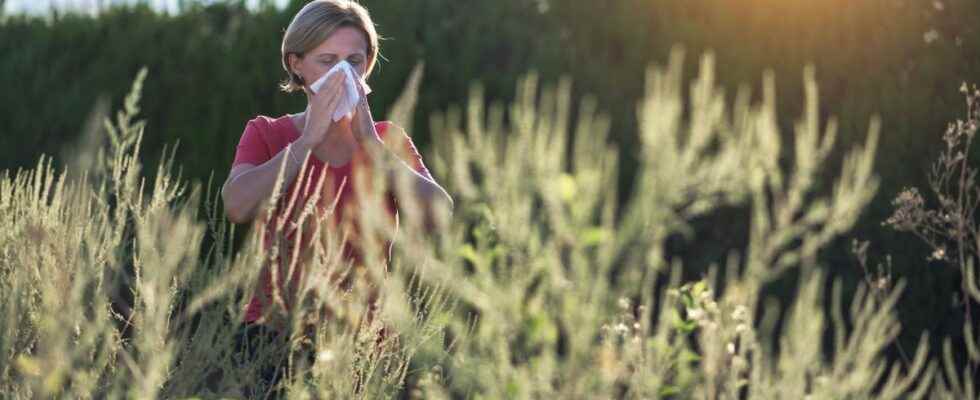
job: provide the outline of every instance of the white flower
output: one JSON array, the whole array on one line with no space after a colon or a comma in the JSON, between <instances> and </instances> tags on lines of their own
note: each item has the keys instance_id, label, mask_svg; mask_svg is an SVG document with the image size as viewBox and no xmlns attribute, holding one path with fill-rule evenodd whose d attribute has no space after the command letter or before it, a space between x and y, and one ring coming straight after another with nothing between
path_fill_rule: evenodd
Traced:
<instances>
[{"instance_id":1,"label":"white flower","mask_svg":"<svg viewBox=\"0 0 980 400\"><path fill-rule=\"evenodd\" d=\"M880 290L885 290L888 286L888 279L884 277L877 279L876 286L876 288Z\"/></svg>"},{"instance_id":2,"label":"white flower","mask_svg":"<svg viewBox=\"0 0 980 400\"><path fill-rule=\"evenodd\" d=\"M924 33L923 36L923 40L924 40L926 44L931 44L931 43L939 40L940 36L939 32L935 29L930 29L930 30Z\"/></svg>"},{"instance_id":3,"label":"white flower","mask_svg":"<svg viewBox=\"0 0 980 400\"><path fill-rule=\"evenodd\" d=\"M704 316L704 311L700 309L696 309L688 308L687 311L688 317L694 320L699 320L703 318Z\"/></svg>"},{"instance_id":4,"label":"white flower","mask_svg":"<svg viewBox=\"0 0 980 400\"><path fill-rule=\"evenodd\" d=\"M624 297L618 300L618 304L620 308L625 309L629 309L630 307L630 300Z\"/></svg>"},{"instance_id":5,"label":"white flower","mask_svg":"<svg viewBox=\"0 0 980 400\"><path fill-rule=\"evenodd\" d=\"M933 1L933 7L938 11L943 11L945 7L944 8L944 4L940 1L936 0L937 1Z\"/></svg>"},{"instance_id":6,"label":"white flower","mask_svg":"<svg viewBox=\"0 0 980 400\"><path fill-rule=\"evenodd\" d=\"M733 355L735 354L736 350L735 344L733 342L729 342L726 347L728 354Z\"/></svg>"},{"instance_id":7,"label":"white flower","mask_svg":"<svg viewBox=\"0 0 980 400\"><path fill-rule=\"evenodd\" d=\"M743 305L737 305L734 310L732 314L732 318L737 321L742 321L746 320L748 316L748 312L747 308Z\"/></svg>"}]
</instances>

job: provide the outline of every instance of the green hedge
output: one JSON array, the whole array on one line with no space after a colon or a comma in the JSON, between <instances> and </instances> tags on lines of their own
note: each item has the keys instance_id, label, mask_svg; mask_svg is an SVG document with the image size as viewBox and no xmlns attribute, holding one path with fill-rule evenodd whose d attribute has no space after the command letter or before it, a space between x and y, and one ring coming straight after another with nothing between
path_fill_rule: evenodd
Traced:
<instances>
[{"instance_id":1,"label":"green hedge","mask_svg":"<svg viewBox=\"0 0 980 400\"><path fill-rule=\"evenodd\" d=\"M631 164L636 162L634 106L643 91L644 70L650 62L663 62L672 45L683 44L691 56L711 49L732 96L744 81L757 90L764 68L776 72L780 112L798 115L802 102L802 68L809 63L816 65L824 114L839 116L841 147L863 140L871 115L881 114L884 132L876 170L884 179L880 194L854 235L875 241L873 250L894 255L896 273L913 281L905 300L915 306L903 317L907 325L941 331L943 313L957 313L933 293L957 288L954 275L925 269L924 251L905 236L888 232L878 225L890 212L889 200L902 186L924 186L924 176L941 143L938 135L962 111L959 83L980 78L980 5L972 0L943 0L941 10L931 2L897 2L893 0L752 1L720 2L713 0L493 0L363 0L385 38L380 47L385 58L371 79L374 114L383 117L417 61L426 65L414 126L410 129L426 153L429 115L465 100L473 82L481 83L489 100L512 98L515 78L531 70L538 71L545 82L554 82L561 74L573 77L575 95L596 95L603 110L613 117L614 139L623 147L627 165L620 180L628 191ZM104 97L117 104L139 67L149 66L143 105L148 124L145 150L151 166L164 143L181 142L177 158L186 176L204 180L213 172L216 180L223 181L245 122L256 114L275 115L300 111L304 98L279 92L276 85L284 76L278 61L282 30L303 2L295 1L283 11L269 7L251 11L236 3L190 7L176 16L157 14L145 7L112 8L96 18L69 14L42 17L4 16L0 32L0 170L32 165L40 153L57 154L70 150L97 98ZM699 260L712 260L734 246L730 226L740 215L736 212L698 224L696 239L681 240L674 250L697 266ZM842 242L832 255L841 269L855 265ZM940 38L928 44L923 34L934 29ZM697 57L687 56L691 75Z\"/></svg>"},{"instance_id":2,"label":"green hedge","mask_svg":"<svg viewBox=\"0 0 980 400\"><path fill-rule=\"evenodd\" d=\"M975 26L980 8L965 1L946 1L942 12L929 5L877 0L805 2L758 2L757 6L720 4L709 0L623 0L607 2L526 0L474 1L424 0L419 1L365 0L386 40L382 44L383 61L373 79L375 113L383 116L415 62L424 61L427 67L414 131L425 144L428 114L464 100L472 83L482 82L490 99L510 98L516 76L535 69L548 81L563 73L574 77L577 94L595 94L614 119L620 142L633 142L633 105L641 93L646 64L663 60L671 45L683 43L691 54L713 49L733 94L739 82L757 83L764 68L773 68L779 80L781 106L791 112L799 108L801 68L809 62L817 65L825 112L840 116L845 140L864 131L871 113L881 113L889 135L880 161L886 178L909 166L922 167L927 157L920 150L933 143L926 134L941 129L958 108L958 83L980 73ZM9 16L0 27L1 129L0 168L30 165L39 152L56 152L76 135L94 100L103 94L116 101L140 66L150 66L145 112L150 122L148 140L153 146L180 139L184 146L180 159L190 176L205 177L214 169L221 176L245 121L255 114L276 115L301 109L302 96L279 93L275 84L284 76L277 60L281 32L302 2L295 2L283 11L268 7L251 12L236 4L193 6L177 16L159 15L144 7L110 9L98 18L62 14L45 18ZM942 39L927 46L922 34L936 28Z\"/></svg>"}]
</instances>

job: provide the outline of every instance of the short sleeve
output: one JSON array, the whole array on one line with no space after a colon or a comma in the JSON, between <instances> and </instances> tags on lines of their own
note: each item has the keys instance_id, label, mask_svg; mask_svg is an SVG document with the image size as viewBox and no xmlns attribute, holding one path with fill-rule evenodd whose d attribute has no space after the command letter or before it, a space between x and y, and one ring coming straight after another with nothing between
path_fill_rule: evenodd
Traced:
<instances>
[{"instance_id":1,"label":"short sleeve","mask_svg":"<svg viewBox=\"0 0 980 400\"><path fill-rule=\"evenodd\" d=\"M272 158L267 144L263 135L263 125L269 125L260 118L249 120L240 139L232 166L240 164L245 164L260 165Z\"/></svg>"},{"instance_id":2,"label":"short sleeve","mask_svg":"<svg viewBox=\"0 0 980 400\"><path fill-rule=\"evenodd\" d=\"M424 163L422 157L411 139L402 128L389 122L377 122L376 129L379 135L386 144L402 142L404 146L395 153L404 161L420 174L427 178L432 179L431 175ZM399 135L396 137L388 137L391 135Z\"/></svg>"}]
</instances>

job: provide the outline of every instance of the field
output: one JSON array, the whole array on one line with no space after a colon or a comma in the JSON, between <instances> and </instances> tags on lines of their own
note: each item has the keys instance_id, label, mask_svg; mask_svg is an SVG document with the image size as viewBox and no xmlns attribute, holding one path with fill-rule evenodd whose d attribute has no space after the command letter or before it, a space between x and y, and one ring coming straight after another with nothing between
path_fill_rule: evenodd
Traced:
<instances>
[{"instance_id":1,"label":"field","mask_svg":"<svg viewBox=\"0 0 980 400\"><path fill-rule=\"evenodd\" d=\"M293 254L280 225L272 247L263 249L263 230L226 221L219 191L245 116L297 111L299 98L275 93L276 61L272 37L301 2L252 10L233 3L198 4L170 17L141 6L110 8L96 16L0 17L0 140L0 398L184 398L619 399L979 399L980 342L976 335L980 231L975 212L980 202L973 140L980 123L980 90L964 81L980 72L974 28L980 7L955 0L893 6L885 0L814 3L757 1L745 8L705 1L531 2L515 0L470 4L477 12L463 13L454 2L365 1L393 42L382 45L392 62L373 80L372 111L410 129L432 173L456 200L426 227L401 182L357 182L358 186L395 190L402 202L397 232L383 214L382 190L370 193L357 221L370 255L387 239L396 242L390 264L374 258L353 267L336 256L345 231L332 229L310 209L296 211L313 247ZM280 332L244 327L240 322L262 265L276 259L306 264L311 272L278 299ZM292 194L278 192L268 207Z\"/></svg>"},{"instance_id":2,"label":"field","mask_svg":"<svg viewBox=\"0 0 980 400\"><path fill-rule=\"evenodd\" d=\"M369 267L357 271L354 286L340 291L325 275L313 275L299 285L301 295L285 321L287 337L258 336L250 361L236 347L243 303L265 256L254 234L241 252L230 251L235 229L223 220L211 186L183 182L168 162L160 165L154 181L146 181L138 157L144 125L138 118L142 72L120 112L89 133L92 145L61 171L42 158L34 169L6 174L0 184L0 217L7 228L2 238L2 391L12 398L59 397L261 397L276 393L293 398L690 398L961 398L975 395L969 370L957 372L953 359L931 359L924 340L905 360L884 357L901 329L893 309L904 284L878 279L844 299L840 286L819 269L821 248L850 229L875 192L878 181L872 171L880 126L872 120L864 143L849 148L831 192L814 191L814 178L835 146L836 127L819 120L817 84L806 71L806 111L798 119L792 152L780 142L770 77L760 103L750 104L746 92L730 105L714 85L715 65L707 54L687 100L682 96L681 57L677 52L667 66L649 69L639 123L644 162L625 208L616 203L617 152L606 144L609 122L588 98L570 115L569 82L539 90L534 75L521 80L516 101L508 107L485 107L478 92L462 114L445 114L434 121L437 146L432 167L457 197L454 213L443 212L436 231L425 235L412 213L405 213L391 272ZM665 240L685 233L691 220L731 205L747 207L752 220L744 229L749 246L720 259L701 280L681 281L682 262L664 257ZM764 286L791 273L798 277L799 292L786 304L763 295ZM346 268L330 256L332 240L321 240L312 259L317 269L334 272ZM383 293L378 317L365 320L366 297L375 289ZM288 365L276 389L263 376L269 366ZM364 207L365 226L385 233L375 210ZM410 86L396 108L409 115L414 97ZM775 163L783 155L791 159L789 170ZM970 349L971 369L977 360L975 346Z\"/></svg>"}]
</instances>

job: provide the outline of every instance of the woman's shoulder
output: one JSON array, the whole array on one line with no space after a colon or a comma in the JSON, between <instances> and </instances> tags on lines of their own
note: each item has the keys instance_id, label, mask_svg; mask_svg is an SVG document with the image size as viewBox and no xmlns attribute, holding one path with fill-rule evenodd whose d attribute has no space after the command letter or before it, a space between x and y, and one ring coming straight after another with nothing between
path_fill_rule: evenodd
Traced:
<instances>
[{"instance_id":1,"label":"woman's shoulder","mask_svg":"<svg viewBox=\"0 0 980 400\"><path fill-rule=\"evenodd\" d=\"M275 118L263 115L258 115L247 121L245 128L239 143L235 163L246 162L257 165L269 159L283 149L292 141L298 138L290 116L286 115Z\"/></svg>"},{"instance_id":2,"label":"woman's shoulder","mask_svg":"<svg viewBox=\"0 0 980 400\"><path fill-rule=\"evenodd\" d=\"M383 139L388 132L389 128L396 125L390 121L376 121L374 125L375 129L379 136Z\"/></svg>"},{"instance_id":3,"label":"woman's shoulder","mask_svg":"<svg viewBox=\"0 0 980 400\"><path fill-rule=\"evenodd\" d=\"M378 135L378 138L388 147L402 145L401 147L415 147L412 143L411 138L403 128L391 121L377 121L375 124L375 129Z\"/></svg>"},{"instance_id":4,"label":"woman's shoulder","mask_svg":"<svg viewBox=\"0 0 980 400\"><path fill-rule=\"evenodd\" d=\"M384 120L386 121L375 121L375 128L380 138L384 141L385 137L388 136L397 135L397 140L411 140L411 138L403 127L391 121Z\"/></svg>"},{"instance_id":5,"label":"woman's shoulder","mask_svg":"<svg viewBox=\"0 0 980 400\"><path fill-rule=\"evenodd\" d=\"M257 115L251 119L246 124L246 129L250 128L258 130L265 134L272 133L293 133L289 131L295 130L291 115L286 114L278 117L272 117L264 115Z\"/></svg>"},{"instance_id":6,"label":"woman's shoulder","mask_svg":"<svg viewBox=\"0 0 980 400\"><path fill-rule=\"evenodd\" d=\"M247 121L245 129L245 134L249 134L249 131L263 140L274 150L278 147L284 147L290 142L298 138L299 134L294 124L291 116L287 114L279 117L272 117L264 115L258 115Z\"/></svg>"},{"instance_id":7,"label":"woman's shoulder","mask_svg":"<svg viewBox=\"0 0 980 400\"><path fill-rule=\"evenodd\" d=\"M413 141L404 128L390 121L381 121L375 123L376 130L385 147L394 151L399 157L424 175L431 176L425 166L421 156Z\"/></svg>"}]
</instances>

